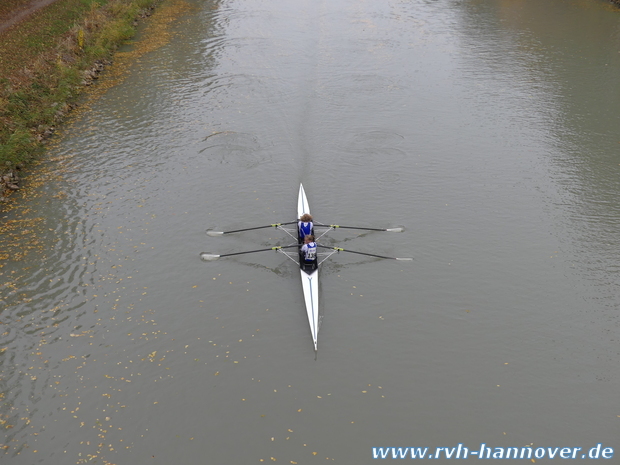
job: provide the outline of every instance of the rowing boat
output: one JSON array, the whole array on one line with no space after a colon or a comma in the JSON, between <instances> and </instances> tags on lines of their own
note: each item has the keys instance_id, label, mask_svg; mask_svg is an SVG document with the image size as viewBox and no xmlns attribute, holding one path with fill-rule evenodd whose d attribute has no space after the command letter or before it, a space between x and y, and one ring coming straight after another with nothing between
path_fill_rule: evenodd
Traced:
<instances>
[{"instance_id":1,"label":"rowing boat","mask_svg":"<svg viewBox=\"0 0 620 465\"><path fill-rule=\"evenodd\" d=\"M305 304L315 351L318 351L317 339L319 328L319 271L317 265L311 266L305 266L302 256L300 258L300 272ZM298 199L298 218L305 214L310 214L310 210L307 198L302 184L300 184Z\"/></svg>"},{"instance_id":2,"label":"rowing boat","mask_svg":"<svg viewBox=\"0 0 620 465\"><path fill-rule=\"evenodd\" d=\"M298 220L305 214L310 214L309 204L302 184L300 184L298 198L298 210L297 220L284 223L274 223L266 225L226 231L219 231L211 229L206 230L207 235L214 237L219 237L229 234L271 228L276 228L286 233L296 241L292 244L283 246L276 246L254 250L221 254L215 254L207 252L200 252L201 260L212 261L224 257L236 256L267 251L273 251L280 252L299 265L305 304L316 356L318 348L317 339L319 328L319 265L328 258L340 252L346 252L375 258L411 261L413 258L402 258L392 257L334 247L330 247L317 244L320 248L330 250L322 255L326 256L320 261L316 257L314 262L306 263L300 249L302 241L299 235ZM374 228L325 224L314 222L314 227L326 230L316 238L315 243L329 231L339 229L354 229L371 231L404 232L404 227L382 228ZM284 228L285 225L295 225L295 228ZM284 249L296 249L296 252L288 252Z\"/></svg>"}]
</instances>

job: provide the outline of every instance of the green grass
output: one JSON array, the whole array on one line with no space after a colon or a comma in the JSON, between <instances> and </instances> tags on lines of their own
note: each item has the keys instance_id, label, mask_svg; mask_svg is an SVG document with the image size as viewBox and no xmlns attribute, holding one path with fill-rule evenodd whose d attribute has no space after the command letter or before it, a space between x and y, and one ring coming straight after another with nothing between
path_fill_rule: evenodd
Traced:
<instances>
[{"instance_id":1,"label":"green grass","mask_svg":"<svg viewBox=\"0 0 620 465\"><path fill-rule=\"evenodd\" d=\"M39 137L45 130L59 122L64 105L77 97L81 89L82 71L89 68L97 60L110 56L119 45L135 34L134 22L142 10L153 6L160 0L59 0L32 15L0 36L0 173L31 162L43 151ZM19 6L22 0L8 0Z\"/></svg>"}]
</instances>

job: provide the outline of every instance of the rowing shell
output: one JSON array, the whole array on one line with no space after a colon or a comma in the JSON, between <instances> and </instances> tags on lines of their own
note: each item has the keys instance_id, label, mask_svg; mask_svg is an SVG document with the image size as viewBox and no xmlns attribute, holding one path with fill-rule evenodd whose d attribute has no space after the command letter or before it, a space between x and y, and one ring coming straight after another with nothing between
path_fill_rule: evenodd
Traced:
<instances>
[{"instance_id":1,"label":"rowing shell","mask_svg":"<svg viewBox=\"0 0 620 465\"><path fill-rule=\"evenodd\" d=\"M302 266L300 272L305 304L314 345L314 350L318 351L317 343L317 339L319 328L319 292L318 294L319 281L318 266L313 270L305 271ZM302 184L300 184L298 199L298 218L305 214L310 214L310 211L306 195ZM302 261L302 256L299 260Z\"/></svg>"},{"instance_id":2,"label":"rowing shell","mask_svg":"<svg viewBox=\"0 0 620 465\"><path fill-rule=\"evenodd\" d=\"M319 287L318 270L321 263L335 253L346 252L384 259L404 260L409 261L414 258L399 258L361 252L336 247L316 246L332 250L319 262L317 257L313 262L306 262L302 254L288 252L283 249L296 249L300 252L301 242L298 227L294 229L282 228L283 225L297 224L297 220L286 223L280 223L228 231L216 231L211 229L207 230L207 235L216 237L227 234L275 227L285 232L295 240L293 244L282 246L278 246L255 250L222 254L214 254L206 252L201 252L200 256L202 260L209 261L216 260L222 257L234 256L271 250L281 252L300 266L300 273L306 309L315 351L315 360L317 349L317 339L319 328ZM327 229L321 235L315 238L315 242L327 232L337 228L356 229L374 231L401 232L405 229L400 227L386 229L333 225L328 225L317 223L317 227ZM310 210L306 195L302 184L300 184L298 199L298 219L305 214L310 214Z\"/></svg>"}]
</instances>

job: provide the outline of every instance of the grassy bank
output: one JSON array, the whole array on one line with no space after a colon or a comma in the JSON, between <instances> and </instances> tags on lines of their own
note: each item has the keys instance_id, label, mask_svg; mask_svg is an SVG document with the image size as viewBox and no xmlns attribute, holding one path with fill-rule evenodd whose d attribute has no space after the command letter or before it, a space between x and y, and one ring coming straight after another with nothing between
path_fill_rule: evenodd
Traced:
<instances>
[{"instance_id":1,"label":"grassy bank","mask_svg":"<svg viewBox=\"0 0 620 465\"><path fill-rule=\"evenodd\" d=\"M42 151L45 138L53 132L55 127L70 110L81 89L93 79L103 63L121 43L134 35L138 18L147 16L152 8L162 0L57 0L56 2L38 11L23 21L0 34L0 183L3 189L15 188L17 179L15 172L35 160ZM18 8L24 0L5 0Z\"/></svg>"}]
</instances>

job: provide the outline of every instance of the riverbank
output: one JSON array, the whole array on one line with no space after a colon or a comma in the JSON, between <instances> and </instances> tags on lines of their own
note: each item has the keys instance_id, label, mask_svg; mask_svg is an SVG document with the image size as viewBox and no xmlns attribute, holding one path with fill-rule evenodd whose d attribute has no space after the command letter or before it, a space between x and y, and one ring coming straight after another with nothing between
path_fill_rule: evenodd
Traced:
<instances>
[{"instance_id":1,"label":"riverbank","mask_svg":"<svg viewBox=\"0 0 620 465\"><path fill-rule=\"evenodd\" d=\"M113 53L119 45L134 35L139 21L151 15L152 10L164 0L57 0L43 4L40 8L0 31L0 139L0 201L5 201L11 192L19 189L20 171L36 160L44 149L45 143L65 117L76 107L77 98L85 88L91 84L110 61ZM3 3L0 17L16 18L12 11L24 11L34 5L24 0L8 0Z\"/></svg>"}]
</instances>

